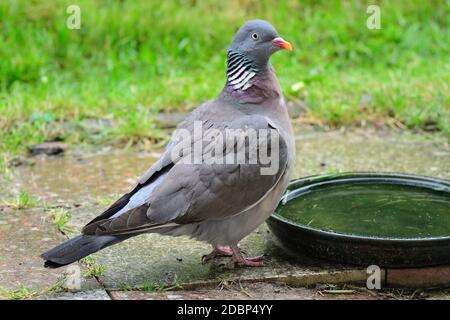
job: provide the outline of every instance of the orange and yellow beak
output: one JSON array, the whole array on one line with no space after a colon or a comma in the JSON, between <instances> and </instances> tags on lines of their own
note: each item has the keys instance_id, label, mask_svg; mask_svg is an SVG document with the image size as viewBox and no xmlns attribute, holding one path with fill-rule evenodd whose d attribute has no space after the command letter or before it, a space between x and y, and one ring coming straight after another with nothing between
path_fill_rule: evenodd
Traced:
<instances>
[{"instance_id":1,"label":"orange and yellow beak","mask_svg":"<svg viewBox=\"0 0 450 320\"><path fill-rule=\"evenodd\" d=\"M291 51L293 50L293 48L292 44L287 41L286 41L280 37L278 37L272 40L273 45L274 45L283 49L285 49Z\"/></svg>"}]
</instances>

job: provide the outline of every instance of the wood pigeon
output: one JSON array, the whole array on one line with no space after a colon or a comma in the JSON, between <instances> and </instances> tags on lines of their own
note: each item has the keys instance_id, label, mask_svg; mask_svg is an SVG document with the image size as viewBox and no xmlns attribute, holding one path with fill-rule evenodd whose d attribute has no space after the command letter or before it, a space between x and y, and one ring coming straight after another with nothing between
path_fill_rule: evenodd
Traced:
<instances>
[{"instance_id":1,"label":"wood pigeon","mask_svg":"<svg viewBox=\"0 0 450 320\"><path fill-rule=\"evenodd\" d=\"M133 188L83 228L81 234L42 254L46 267L58 267L69 264L106 247L143 233L154 233L173 236L185 235L211 244L213 251L203 257L204 261L220 256L230 256L230 263L251 266L263 266L263 257L247 257L239 249L238 242L254 230L268 218L276 207L290 180L295 158L295 149L292 128L280 86L269 59L272 54L282 49L292 50L291 44L281 38L271 24L262 20L247 21L238 31L228 49L226 69L226 83L221 93L214 99L203 104L193 111L177 128L160 159L141 176ZM213 155L213 162L202 159L206 154ZM200 131L212 133L207 139L204 134L196 134ZM266 158L260 156L265 148ZM263 171L271 166L275 169Z\"/></svg>"}]
</instances>

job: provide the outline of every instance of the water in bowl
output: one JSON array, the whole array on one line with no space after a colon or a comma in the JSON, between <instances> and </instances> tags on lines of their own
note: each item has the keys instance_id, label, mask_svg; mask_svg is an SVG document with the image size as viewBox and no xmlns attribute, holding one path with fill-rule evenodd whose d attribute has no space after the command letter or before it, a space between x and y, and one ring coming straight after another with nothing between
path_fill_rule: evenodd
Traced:
<instances>
[{"instance_id":1,"label":"water in bowl","mask_svg":"<svg viewBox=\"0 0 450 320\"><path fill-rule=\"evenodd\" d=\"M302 194L283 205L279 206L277 210L278 214L298 224L314 228L338 233L387 238L422 238L450 236L450 198L447 193L411 186L388 184L375 184L336 185L320 187Z\"/></svg>"}]
</instances>

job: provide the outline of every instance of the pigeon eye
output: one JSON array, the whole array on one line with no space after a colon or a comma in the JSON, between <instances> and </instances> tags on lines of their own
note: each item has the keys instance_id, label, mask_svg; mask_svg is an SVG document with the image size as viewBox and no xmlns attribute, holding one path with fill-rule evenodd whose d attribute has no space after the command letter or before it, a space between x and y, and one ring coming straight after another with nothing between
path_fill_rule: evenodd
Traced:
<instances>
[{"instance_id":1,"label":"pigeon eye","mask_svg":"<svg viewBox=\"0 0 450 320\"><path fill-rule=\"evenodd\" d=\"M253 33L251 36L253 40L257 40L259 37L257 33Z\"/></svg>"}]
</instances>

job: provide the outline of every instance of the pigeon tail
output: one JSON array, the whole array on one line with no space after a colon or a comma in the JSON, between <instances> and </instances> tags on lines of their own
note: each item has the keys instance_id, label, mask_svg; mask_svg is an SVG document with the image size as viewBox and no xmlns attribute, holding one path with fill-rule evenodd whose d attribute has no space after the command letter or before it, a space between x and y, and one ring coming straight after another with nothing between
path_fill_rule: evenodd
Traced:
<instances>
[{"instance_id":1,"label":"pigeon tail","mask_svg":"<svg viewBox=\"0 0 450 320\"><path fill-rule=\"evenodd\" d=\"M105 235L100 236L94 235L79 235L49 250L41 255L45 262L44 266L50 268L58 268L72 263L79 260L108 246L124 240L129 237Z\"/></svg>"}]
</instances>

